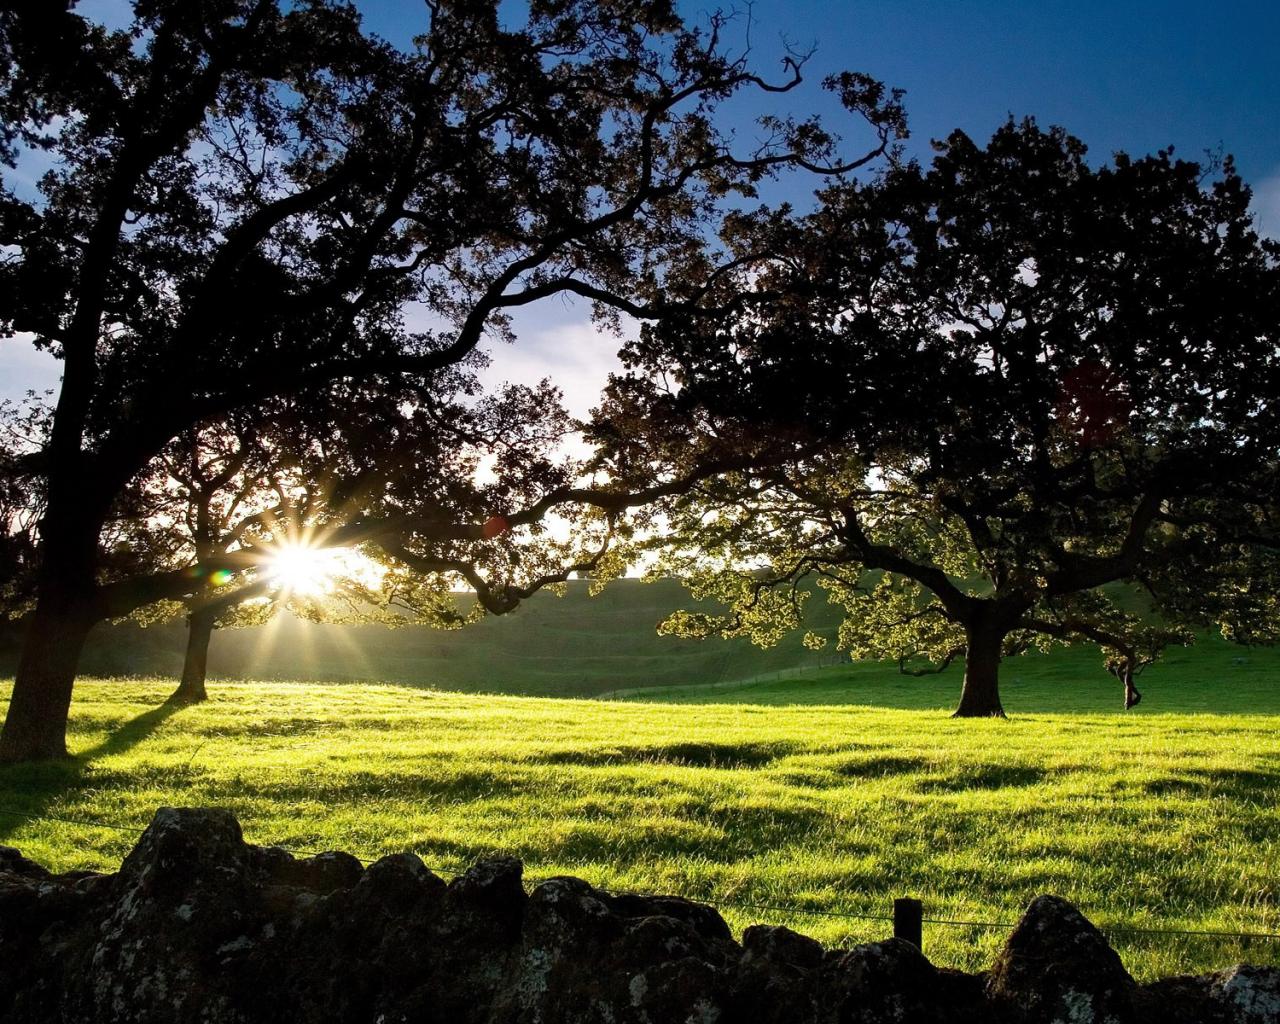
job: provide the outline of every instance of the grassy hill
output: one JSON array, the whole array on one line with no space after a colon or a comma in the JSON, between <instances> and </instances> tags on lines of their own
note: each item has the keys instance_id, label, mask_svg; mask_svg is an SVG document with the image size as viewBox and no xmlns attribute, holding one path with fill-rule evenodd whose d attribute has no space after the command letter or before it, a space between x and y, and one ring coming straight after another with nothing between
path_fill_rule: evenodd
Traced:
<instances>
[{"instance_id":1,"label":"grassy hill","mask_svg":"<svg viewBox=\"0 0 1280 1024\"><path fill-rule=\"evenodd\" d=\"M653 691L647 700L591 701L448 693L398 685L218 684L208 705L178 710L161 704L172 681L82 682L73 705L71 762L0 768L0 839L57 868L114 868L159 805L219 805L237 813L250 840L308 851L343 847L366 858L410 848L444 872L496 851L522 856L531 880L568 872L614 888L681 893L717 904L736 929L757 921L784 923L838 946L885 936L892 897L922 896L928 918L977 923L925 926L925 952L943 966L984 967L1031 895L1052 891L1073 899L1111 934L1131 970L1143 976L1206 969L1237 961L1276 962L1280 944L1200 935L1147 935L1125 929L1280 932L1279 700L1266 670L1219 659L1212 675L1187 664L1150 681L1147 701L1132 713L1121 713L1115 685L1071 679L1067 663L1049 659L1010 670L1008 721L955 721L936 709L954 701L954 679L902 680L888 669L856 666L740 687Z\"/></svg>"},{"instance_id":2,"label":"grassy hill","mask_svg":"<svg viewBox=\"0 0 1280 1024\"><path fill-rule=\"evenodd\" d=\"M663 686L618 694L619 699L688 703L815 704L863 704L907 710L952 710L958 700L964 667L955 663L943 673L917 678L900 674L894 665L874 662L845 663L799 677L782 670L765 679L714 685ZM1280 715L1280 648L1242 648L1209 634L1188 648L1171 648L1159 662L1149 667L1136 679L1144 701L1128 715L1134 717L1163 713L1261 714ZM1095 649L1080 646L1007 658L1001 666L1001 696L1008 713L1108 713L1122 709L1122 685L1102 669L1102 658Z\"/></svg>"},{"instance_id":3,"label":"grassy hill","mask_svg":"<svg viewBox=\"0 0 1280 1024\"><path fill-rule=\"evenodd\" d=\"M623 578L592 599L584 581L570 581L564 598L542 592L509 615L488 618L458 631L408 627L315 625L283 614L264 627L216 632L210 650L211 678L397 682L476 692L587 696L626 687L740 679L800 666L815 666L833 659L804 649L797 636L766 652L743 640L684 640L656 635L656 625L674 609L692 604L686 592L674 580L649 583ZM186 632L181 622L143 629L131 624L103 624L92 633L82 664L83 674L101 676L177 675L181 668ZM838 613L820 595L811 602L813 627L834 636ZM7 652L0 649L0 673L13 674L17 648L11 643Z\"/></svg>"}]
</instances>

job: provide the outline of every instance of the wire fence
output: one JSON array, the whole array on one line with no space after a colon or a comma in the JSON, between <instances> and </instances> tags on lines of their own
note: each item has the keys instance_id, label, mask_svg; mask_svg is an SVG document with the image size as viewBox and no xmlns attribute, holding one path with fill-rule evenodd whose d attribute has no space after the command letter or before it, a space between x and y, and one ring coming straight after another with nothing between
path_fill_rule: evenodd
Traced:
<instances>
[{"instance_id":1,"label":"wire fence","mask_svg":"<svg viewBox=\"0 0 1280 1024\"><path fill-rule=\"evenodd\" d=\"M728 909L800 917L897 924L899 919L894 914L876 914L817 908L755 900L740 900L729 897L713 897L689 897L722 910ZM1140 936L1166 938L1180 937L1238 942L1246 946L1254 942L1280 943L1280 932L1201 929L1147 928L1124 925L1106 925L1098 928L1107 937ZM0 816L22 819L26 823L41 821L55 822L141 835L146 827L24 811L0 807ZM988 930L1012 930L1018 921L960 920L920 916L917 923L935 926ZM612 895L657 898L679 894L661 894L596 885L595 889ZM466 873L464 869L424 863L424 867L438 875L456 877ZM315 856L322 852L286 843L275 843L295 855ZM363 865L368 866L380 858L363 851L355 851L352 855Z\"/></svg>"}]
</instances>

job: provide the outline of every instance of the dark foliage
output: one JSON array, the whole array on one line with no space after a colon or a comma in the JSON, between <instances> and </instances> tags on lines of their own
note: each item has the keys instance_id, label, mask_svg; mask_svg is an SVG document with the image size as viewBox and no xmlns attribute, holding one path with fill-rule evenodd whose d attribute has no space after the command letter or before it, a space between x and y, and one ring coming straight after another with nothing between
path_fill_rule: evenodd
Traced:
<instances>
[{"instance_id":1,"label":"dark foliage","mask_svg":"<svg viewBox=\"0 0 1280 1024\"><path fill-rule=\"evenodd\" d=\"M670 505L683 545L664 565L735 608L729 619L684 614L670 623L675 631L749 633L766 643L796 625L810 575L849 611L841 640L858 655L892 656L910 672L967 658L960 714L1000 714L996 675L1001 656L1038 644L1082 640L1100 645L1134 703L1133 677L1165 644L1189 639L1188 627L1217 621L1253 640L1275 634L1276 452L1280 441L1280 248L1253 231L1247 189L1228 160L1215 169L1161 154L1091 166L1079 141L1030 122L1005 124L984 148L958 132L939 145L932 166L897 166L870 184L841 184L824 192L821 209L799 225L760 218L740 225L739 244L757 254L749 273L724 292L737 316L687 316L654 325L630 351L637 371L618 381L595 429L621 472L637 475L731 451L758 467L701 485Z\"/></svg>"}]
</instances>

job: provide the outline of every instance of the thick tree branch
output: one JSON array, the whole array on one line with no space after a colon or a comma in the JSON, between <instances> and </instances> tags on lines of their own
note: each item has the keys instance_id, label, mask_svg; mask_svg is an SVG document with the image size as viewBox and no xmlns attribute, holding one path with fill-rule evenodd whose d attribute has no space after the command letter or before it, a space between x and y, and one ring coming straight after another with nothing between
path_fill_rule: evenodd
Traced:
<instances>
[{"instance_id":1,"label":"thick tree branch","mask_svg":"<svg viewBox=\"0 0 1280 1024\"><path fill-rule=\"evenodd\" d=\"M1099 557L1074 556L1064 551L1062 555L1066 563L1063 568L1048 574L1044 594L1049 597L1058 596L1091 589L1133 575L1138 569L1149 530L1157 518L1163 499L1161 491L1153 487L1142 496L1130 517L1125 536L1117 553L1111 556Z\"/></svg>"},{"instance_id":2,"label":"thick tree branch","mask_svg":"<svg viewBox=\"0 0 1280 1024\"><path fill-rule=\"evenodd\" d=\"M967 624L973 615L975 600L959 589L944 572L936 567L915 562L889 546L874 544L863 531L856 509L842 509L842 524L837 531L838 536L864 567L891 572L909 578L925 586L936 595L947 611L958 623Z\"/></svg>"}]
</instances>

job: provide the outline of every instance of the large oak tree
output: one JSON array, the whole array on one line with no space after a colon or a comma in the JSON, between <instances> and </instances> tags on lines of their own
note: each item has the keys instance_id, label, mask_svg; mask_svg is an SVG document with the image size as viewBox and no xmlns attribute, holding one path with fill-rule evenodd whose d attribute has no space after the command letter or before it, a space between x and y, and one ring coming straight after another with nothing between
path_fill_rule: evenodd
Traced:
<instances>
[{"instance_id":1,"label":"large oak tree","mask_svg":"<svg viewBox=\"0 0 1280 1024\"><path fill-rule=\"evenodd\" d=\"M1133 676L1167 644L1212 619L1270 637L1277 623L1261 595L1274 591L1280 404L1280 247L1254 233L1247 188L1228 162L1215 170L1165 154L1090 165L1078 140L1029 122L1005 124L985 147L958 132L939 145L931 166L897 166L875 181L834 186L802 225L760 218L741 226L742 245L761 254L737 283L738 316L688 316L654 325L630 351L636 372L614 381L611 402L600 410L596 432L621 472L669 471L721 450L752 451L759 468L703 482L667 508L676 542L660 566L731 606L726 617L684 613L667 625L678 632L750 634L767 643L796 625L812 579L848 610L842 640L858 656L892 657L908 669L965 661L959 716L1002 715L997 676L1002 657L1039 643L1083 641L1100 645L1134 703ZM1133 603L1135 588L1157 615Z\"/></svg>"},{"instance_id":2,"label":"large oak tree","mask_svg":"<svg viewBox=\"0 0 1280 1024\"><path fill-rule=\"evenodd\" d=\"M780 168L842 169L882 155L903 126L897 97L863 76L846 74L830 83L873 130L868 150L846 164L832 163L838 142L813 122L773 118L756 149L736 151L714 122L717 105L742 90L787 91L799 82L802 58L792 55L776 85L760 77L723 43L723 18L687 29L667 2L547 0L501 8L494 2L429 2L413 49L399 49L361 30L357 9L338 0L136 0L131 28L112 32L79 16L70 3L21 0L0 10L0 154L11 167L35 150L50 163L36 196L0 191L0 332L28 337L60 359L63 377L46 446L21 458L13 471L37 484L40 514L34 602L0 747L5 760L61 755L78 654L93 622L154 600L190 597L193 579L180 571L138 580L103 578L103 530L129 489L178 437L264 403L350 389L357 399L390 388L410 409L430 410L439 375L470 359L484 338L508 336L512 311L557 295L582 296L602 309L662 317L720 274L721 257L708 232L725 205L752 196L756 181ZM503 610L569 566L489 575L466 546L484 541L483 520L460 520L424 486L395 500L346 505L333 542L368 541L416 572L460 572L491 610ZM509 525L527 528L551 508L601 495L574 486L529 472L530 505L506 511ZM601 501L607 512L625 501L611 491Z\"/></svg>"}]
</instances>

